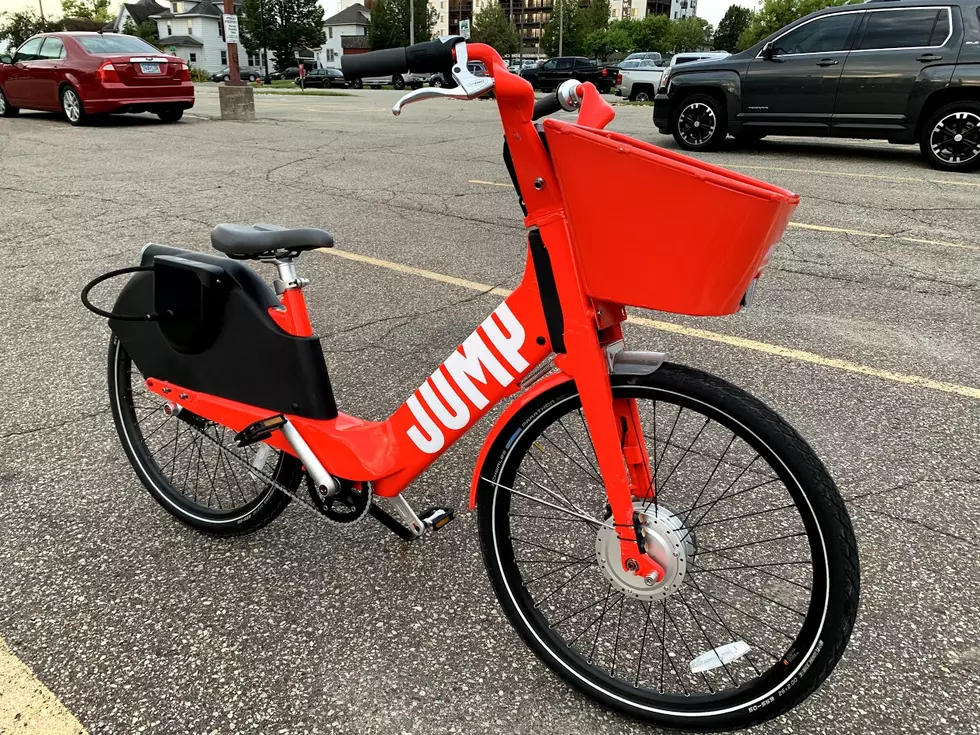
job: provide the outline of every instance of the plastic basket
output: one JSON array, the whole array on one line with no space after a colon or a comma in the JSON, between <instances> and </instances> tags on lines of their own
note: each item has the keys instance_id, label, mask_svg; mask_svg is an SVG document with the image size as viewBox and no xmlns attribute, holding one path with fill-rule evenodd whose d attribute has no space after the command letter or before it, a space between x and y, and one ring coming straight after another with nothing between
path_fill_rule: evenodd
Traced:
<instances>
[{"instance_id":1,"label":"plastic basket","mask_svg":"<svg viewBox=\"0 0 980 735\"><path fill-rule=\"evenodd\" d=\"M571 238L581 266L586 291L591 297L622 304L688 315L723 315L737 312L752 281L761 273L800 199L788 190L621 135L548 119L544 126L561 192ZM615 193L616 210L605 207Z\"/></svg>"}]
</instances>

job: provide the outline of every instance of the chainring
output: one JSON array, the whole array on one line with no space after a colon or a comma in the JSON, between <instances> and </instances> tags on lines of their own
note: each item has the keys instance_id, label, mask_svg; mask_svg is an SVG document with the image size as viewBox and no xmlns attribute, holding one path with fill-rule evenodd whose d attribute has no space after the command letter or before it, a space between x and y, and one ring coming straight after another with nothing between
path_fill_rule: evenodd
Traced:
<instances>
[{"instance_id":1,"label":"chainring","mask_svg":"<svg viewBox=\"0 0 980 735\"><path fill-rule=\"evenodd\" d=\"M362 520L367 514L370 508L372 500L372 489L370 483L355 483L346 479L336 478L341 488L333 495L328 497L321 493L308 474L306 480L307 488L313 505L328 521L339 524L349 524Z\"/></svg>"}]
</instances>

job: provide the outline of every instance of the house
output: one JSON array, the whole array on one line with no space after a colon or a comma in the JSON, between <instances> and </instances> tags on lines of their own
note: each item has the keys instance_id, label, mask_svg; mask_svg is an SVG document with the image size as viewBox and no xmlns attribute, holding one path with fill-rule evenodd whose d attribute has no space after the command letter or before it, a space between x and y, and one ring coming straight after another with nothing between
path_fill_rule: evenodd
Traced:
<instances>
[{"instance_id":1,"label":"house","mask_svg":"<svg viewBox=\"0 0 980 735\"><path fill-rule=\"evenodd\" d=\"M324 20L323 24L325 39L324 45L317 52L316 59L320 66L329 67L340 67L341 56L345 53L350 53L349 44L342 40L353 36L365 40L358 43L366 43L367 31L371 13L369 9L360 3L354 3L345 8L338 13Z\"/></svg>"},{"instance_id":2,"label":"house","mask_svg":"<svg viewBox=\"0 0 980 735\"><path fill-rule=\"evenodd\" d=\"M111 30L118 33L123 33L128 21L134 25L138 26L150 20L152 16L166 12L168 8L152 0L140 0L135 3L125 3L121 5L115 19L111 24Z\"/></svg>"},{"instance_id":3,"label":"house","mask_svg":"<svg viewBox=\"0 0 980 735\"><path fill-rule=\"evenodd\" d=\"M203 70L211 74L218 72L228 65L227 50L223 24L223 10L209 0L172 0L168 9L150 17L157 22L159 38L158 47L187 61L189 65ZM260 52L250 56L240 43L238 49L240 66L262 67L264 62ZM236 0L236 6L240 4L240 0Z\"/></svg>"}]
</instances>

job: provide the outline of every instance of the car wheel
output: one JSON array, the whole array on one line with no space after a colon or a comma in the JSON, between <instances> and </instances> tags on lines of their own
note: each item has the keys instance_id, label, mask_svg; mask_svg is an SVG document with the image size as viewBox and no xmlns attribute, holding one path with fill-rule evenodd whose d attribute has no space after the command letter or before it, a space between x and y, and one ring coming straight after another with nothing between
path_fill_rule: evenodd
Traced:
<instances>
[{"instance_id":1,"label":"car wheel","mask_svg":"<svg viewBox=\"0 0 980 735\"><path fill-rule=\"evenodd\" d=\"M78 94L74 88L66 85L62 89L60 97L63 113L71 125L76 126L82 125L85 121L85 115L84 106Z\"/></svg>"},{"instance_id":2,"label":"car wheel","mask_svg":"<svg viewBox=\"0 0 980 735\"><path fill-rule=\"evenodd\" d=\"M630 95L630 101L646 102L651 100L651 95L649 91L644 89L633 91Z\"/></svg>"},{"instance_id":3,"label":"car wheel","mask_svg":"<svg viewBox=\"0 0 980 735\"><path fill-rule=\"evenodd\" d=\"M444 82L441 78L437 78L430 81L430 85L433 87L440 88L444 86Z\"/></svg>"},{"instance_id":4,"label":"car wheel","mask_svg":"<svg viewBox=\"0 0 980 735\"><path fill-rule=\"evenodd\" d=\"M357 90L363 89L363 84L362 80L358 79L356 79L351 82L351 86L355 89L359 89Z\"/></svg>"},{"instance_id":5,"label":"car wheel","mask_svg":"<svg viewBox=\"0 0 980 735\"><path fill-rule=\"evenodd\" d=\"M179 108L165 108L155 113L163 123L176 123L183 117L184 110Z\"/></svg>"},{"instance_id":6,"label":"car wheel","mask_svg":"<svg viewBox=\"0 0 980 735\"><path fill-rule=\"evenodd\" d=\"M972 171L980 168L980 103L966 100L951 103L940 108L929 117L923 127L920 142L920 151L932 168L947 171Z\"/></svg>"},{"instance_id":7,"label":"car wheel","mask_svg":"<svg viewBox=\"0 0 980 735\"><path fill-rule=\"evenodd\" d=\"M727 122L722 104L712 96L704 94L694 94L680 101L673 126L675 140L684 150L696 151L717 149L722 143L727 135Z\"/></svg>"},{"instance_id":8,"label":"car wheel","mask_svg":"<svg viewBox=\"0 0 980 735\"><path fill-rule=\"evenodd\" d=\"M399 75L393 76L392 85L395 90L403 90L406 85L403 77Z\"/></svg>"},{"instance_id":9,"label":"car wheel","mask_svg":"<svg viewBox=\"0 0 980 735\"><path fill-rule=\"evenodd\" d=\"M4 94L2 89L0 89L0 117L13 117L19 114L19 109L10 105L10 104Z\"/></svg>"},{"instance_id":10,"label":"car wheel","mask_svg":"<svg viewBox=\"0 0 980 735\"><path fill-rule=\"evenodd\" d=\"M227 83L228 81L229 83L231 79L229 74L228 76L227 74L223 76L223 81Z\"/></svg>"},{"instance_id":11,"label":"car wheel","mask_svg":"<svg viewBox=\"0 0 980 735\"><path fill-rule=\"evenodd\" d=\"M247 79L248 82L253 83L257 81L258 77L255 75L249 75Z\"/></svg>"}]
</instances>

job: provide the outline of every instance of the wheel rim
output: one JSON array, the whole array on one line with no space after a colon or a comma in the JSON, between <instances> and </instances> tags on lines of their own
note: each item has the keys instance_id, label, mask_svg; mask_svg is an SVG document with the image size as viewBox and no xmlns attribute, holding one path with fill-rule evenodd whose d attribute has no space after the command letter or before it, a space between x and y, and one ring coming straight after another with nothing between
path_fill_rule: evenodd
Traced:
<instances>
[{"instance_id":1,"label":"wheel rim","mask_svg":"<svg viewBox=\"0 0 980 735\"><path fill-rule=\"evenodd\" d=\"M639 101L649 101L649 95L645 92L641 92L636 95L636 100Z\"/></svg>"},{"instance_id":2,"label":"wheel rim","mask_svg":"<svg viewBox=\"0 0 980 735\"><path fill-rule=\"evenodd\" d=\"M958 111L945 116L938 121L931 132L929 142L933 155L943 163L952 164L967 164L980 157L980 114L968 111Z\"/></svg>"},{"instance_id":3,"label":"wheel rim","mask_svg":"<svg viewBox=\"0 0 980 735\"><path fill-rule=\"evenodd\" d=\"M75 92L67 88L63 94L63 107L67 118L72 122L76 122L80 119L81 111L80 102Z\"/></svg>"},{"instance_id":4,"label":"wheel rim","mask_svg":"<svg viewBox=\"0 0 980 735\"><path fill-rule=\"evenodd\" d=\"M166 503L194 519L209 522L239 522L263 505L274 490L265 479L278 476L283 460L283 455L262 443L239 449L230 430L192 415L168 412L168 402L147 390L141 376L119 342L115 344L115 410L124 434L121 438L137 458L142 480L152 483Z\"/></svg>"},{"instance_id":5,"label":"wheel rim","mask_svg":"<svg viewBox=\"0 0 980 735\"><path fill-rule=\"evenodd\" d=\"M536 436L516 438L500 467L508 467L510 454L531 442L512 480L502 472L497 479L512 482L522 496L497 490L492 503L506 505L506 528L493 534L496 549L506 537L512 545L514 570L509 570L500 551L497 555L507 585L524 618L541 618L536 631L551 631L538 640L566 667L594 672L607 687L608 696L633 698L644 689L646 709L664 714L719 714L750 705L752 695L767 696L790 680L810 657L826 617L826 556L806 497L793 495L793 504L774 502L764 511L743 504L791 491L771 465L771 480L756 479L758 452L743 439L709 434L723 425L704 415L690 423L691 404L679 402L656 418L641 409L645 432L655 427L659 437L647 446L661 447L652 459L664 499L649 507L664 521L660 538L679 541L682 553L669 581L678 582L678 570L689 572L676 590L644 597L642 587L616 590L616 581L596 561L604 530L604 499L593 509L574 491L583 485L561 486L560 473L572 472L589 479L597 470L582 415L570 412ZM717 458L707 456L707 448L715 447L721 459L708 482L690 483L678 473L696 459L709 473ZM795 545L784 561L760 550L767 544ZM689 484L695 501L689 506L665 498ZM714 649L720 651L706 671L693 672L689 666ZM787 509L799 507L796 532L784 529ZM741 540L769 514L762 539ZM591 585L598 594L569 596L571 590ZM594 521L556 510L556 506L581 510ZM555 544L559 533L565 542L575 533L581 545ZM724 645L741 643L748 650L721 652ZM750 550L761 558L758 564L744 564ZM732 595L763 601L753 608ZM637 398L646 388L629 391ZM709 488L712 478L722 492ZM574 396L564 401L579 406ZM747 447L757 460L743 453ZM738 494L739 506L730 505Z\"/></svg>"},{"instance_id":6,"label":"wheel rim","mask_svg":"<svg viewBox=\"0 0 980 735\"><path fill-rule=\"evenodd\" d=\"M442 87L444 83L440 80L434 80L432 84L433 87Z\"/></svg>"},{"instance_id":7,"label":"wheel rim","mask_svg":"<svg viewBox=\"0 0 980 735\"><path fill-rule=\"evenodd\" d=\"M1 89L0 91L0 115L5 114L7 107L6 99Z\"/></svg>"},{"instance_id":8,"label":"wheel rim","mask_svg":"<svg viewBox=\"0 0 980 735\"><path fill-rule=\"evenodd\" d=\"M695 102L683 108L678 118L677 128L680 136L689 146L701 146L711 139L717 126L717 121L714 110L707 104L702 102Z\"/></svg>"}]
</instances>

